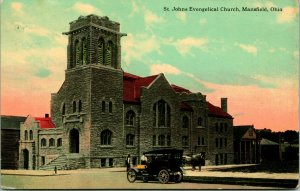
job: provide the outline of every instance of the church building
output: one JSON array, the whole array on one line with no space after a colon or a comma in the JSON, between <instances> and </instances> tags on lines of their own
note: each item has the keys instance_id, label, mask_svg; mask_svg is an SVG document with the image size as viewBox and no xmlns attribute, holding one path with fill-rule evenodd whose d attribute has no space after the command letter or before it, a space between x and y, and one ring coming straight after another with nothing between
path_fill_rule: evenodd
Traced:
<instances>
[{"instance_id":1,"label":"church building","mask_svg":"<svg viewBox=\"0 0 300 191\"><path fill-rule=\"evenodd\" d=\"M131 155L133 164L139 163L142 153L150 150L172 148L183 149L185 155L202 153L205 157L206 165L230 164L234 162L233 139L233 117L227 113L227 98L221 98L221 107L216 106L208 102L204 94L192 92L182 87L169 83L163 74L144 77L124 72L121 67L121 38L127 35L120 32L120 24L111 20L107 17L100 17L95 15L81 16L70 24L70 31L62 34L68 35L67 60L67 67L65 71L65 79L57 93L51 94L51 113L41 117L28 116L20 128L19 163L19 169L54 169L55 165L59 169L93 168L119 166L124 166L127 154Z\"/></svg>"}]
</instances>

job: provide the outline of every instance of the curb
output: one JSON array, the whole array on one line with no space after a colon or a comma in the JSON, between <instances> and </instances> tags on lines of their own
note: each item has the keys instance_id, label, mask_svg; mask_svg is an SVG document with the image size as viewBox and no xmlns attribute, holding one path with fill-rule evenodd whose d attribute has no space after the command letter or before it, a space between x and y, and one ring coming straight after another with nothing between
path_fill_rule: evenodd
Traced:
<instances>
[{"instance_id":1,"label":"curb","mask_svg":"<svg viewBox=\"0 0 300 191\"><path fill-rule=\"evenodd\" d=\"M297 179L277 179L257 178L245 178L225 177L213 177L203 176L199 177L195 176L184 176L183 182L201 183L222 184L246 185L257 186L273 187L284 188L297 188L299 180Z\"/></svg>"}]
</instances>

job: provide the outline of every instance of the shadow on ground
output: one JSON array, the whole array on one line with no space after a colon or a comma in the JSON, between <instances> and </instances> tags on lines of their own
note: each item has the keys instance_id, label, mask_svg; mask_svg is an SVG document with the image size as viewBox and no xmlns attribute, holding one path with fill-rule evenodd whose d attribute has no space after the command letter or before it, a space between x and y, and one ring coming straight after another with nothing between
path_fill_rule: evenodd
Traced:
<instances>
[{"instance_id":1,"label":"shadow on ground","mask_svg":"<svg viewBox=\"0 0 300 191\"><path fill-rule=\"evenodd\" d=\"M212 169L209 171L233 172L242 172L253 173L257 172L274 173L299 173L299 161L281 161L283 162L277 161L262 161L262 163L257 165L251 166L241 167L237 167L222 169Z\"/></svg>"}]
</instances>

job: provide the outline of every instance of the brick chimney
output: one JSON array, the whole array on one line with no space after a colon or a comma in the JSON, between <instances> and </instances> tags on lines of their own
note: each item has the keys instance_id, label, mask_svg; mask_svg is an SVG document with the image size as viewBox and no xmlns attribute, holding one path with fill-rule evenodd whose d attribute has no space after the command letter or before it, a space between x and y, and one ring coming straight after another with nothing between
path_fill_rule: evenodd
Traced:
<instances>
[{"instance_id":1,"label":"brick chimney","mask_svg":"<svg viewBox=\"0 0 300 191\"><path fill-rule=\"evenodd\" d=\"M227 112L227 98L221 98L221 109L225 112Z\"/></svg>"},{"instance_id":2,"label":"brick chimney","mask_svg":"<svg viewBox=\"0 0 300 191\"><path fill-rule=\"evenodd\" d=\"M46 113L45 116L45 118L49 118L49 114Z\"/></svg>"}]
</instances>

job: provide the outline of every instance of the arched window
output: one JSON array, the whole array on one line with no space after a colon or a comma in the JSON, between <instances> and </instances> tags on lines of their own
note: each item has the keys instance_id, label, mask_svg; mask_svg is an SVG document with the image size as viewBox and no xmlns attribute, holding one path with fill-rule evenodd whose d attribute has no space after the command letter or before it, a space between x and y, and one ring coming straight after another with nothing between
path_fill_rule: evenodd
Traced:
<instances>
[{"instance_id":1,"label":"arched window","mask_svg":"<svg viewBox=\"0 0 300 191\"><path fill-rule=\"evenodd\" d=\"M110 100L109 105L109 113L112 113L112 102Z\"/></svg>"},{"instance_id":2,"label":"arched window","mask_svg":"<svg viewBox=\"0 0 300 191\"><path fill-rule=\"evenodd\" d=\"M112 132L108 130L105 130L101 132L101 145L111 145L112 143L111 139L112 137Z\"/></svg>"},{"instance_id":3,"label":"arched window","mask_svg":"<svg viewBox=\"0 0 300 191\"><path fill-rule=\"evenodd\" d=\"M215 123L215 128L217 133L219 130L219 128L218 123Z\"/></svg>"},{"instance_id":4,"label":"arched window","mask_svg":"<svg viewBox=\"0 0 300 191\"><path fill-rule=\"evenodd\" d=\"M75 51L75 57L76 65L79 65L81 61L80 54L80 45L78 40L76 40L75 45L75 49L76 53Z\"/></svg>"},{"instance_id":5,"label":"arched window","mask_svg":"<svg viewBox=\"0 0 300 191\"><path fill-rule=\"evenodd\" d=\"M78 105L78 112L81 112L82 110L82 102L83 101L79 100Z\"/></svg>"},{"instance_id":6,"label":"arched window","mask_svg":"<svg viewBox=\"0 0 300 191\"><path fill-rule=\"evenodd\" d=\"M153 105L154 121L154 126L157 127L170 127L170 108L168 104L163 100L161 100L157 102Z\"/></svg>"},{"instance_id":7,"label":"arched window","mask_svg":"<svg viewBox=\"0 0 300 191\"><path fill-rule=\"evenodd\" d=\"M29 135L29 139L32 140L33 140L33 132L34 131L30 130Z\"/></svg>"},{"instance_id":8,"label":"arched window","mask_svg":"<svg viewBox=\"0 0 300 191\"><path fill-rule=\"evenodd\" d=\"M158 138L158 145L161 146L165 146L165 136L163 135L159 135Z\"/></svg>"},{"instance_id":9,"label":"arched window","mask_svg":"<svg viewBox=\"0 0 300 191\"><path fill-rule=\"evenodd\" d=\"M85 64L87 63L87 42L86 38L83 38L82 41L82 63Z\"/></svg>"},{"instance_id":10,"label":"arched window","mask_svg":"<svg viewBox=\"0 0 300 191\"><path fill-rule=\"evenodd\" d=\"M57 147L61 147L62 145L62 138L58 138L57 141Z\"/></svg>"},{"instance_id":11,"label":"arched window","mask_svg":"<svg viewBox=\"0 0 300 191\"><path fill-rule=\"evenodd\" d=\"M51 147L55 146L55 140L52 138L50 138L49 143L50 148Z\"/></svg>"},{"instance_id":12,"label":"arched window","mask_svg":"<svg viewBox=\"0 0 300 191\"><path fill-rule=\"evenodd\" d=\"M189 145L188 136L183 136L182 139L182 146L188 146Z\"/></svg>"},{"instance_id":13,"label":"arched window","mask_svg":"<svg viewBox=\"0 0 300 191\"><path fill-rule=\"evenodd\" d=\"M127 112L126 115L126 122L125 120L126 125L130 125L133 126L134 125L135 117L135 113L131 110Z\"/></svg>"},{"instance_id":14,"label":"arched window","mask_svg":"<svg viewBox=\"0 0 300 191\"><path fill-rule=\"evenodd\" d=\"M182 128L189 128L189 118L186 116L185 115L182 119Z\"/></svg>"},{"instance_id":15,"label":"arched window","mask_svg":"<svg viewBox=\"0 0 300 191\"><path fill-rule=\"evenodd\" d=\"M171 136L169 135L167 135L167 146L170 146L171 144Z\"/></svg>"},{"instance_id":16,"label":"arched window","mask_svg":"<svg viewBox=\"0 0 300 191\"><path fill-rule=\"evenodd\" d=\"M102 112L105 112L105 105L106 105L105 101L102 101Z\"/></svg>"},{"instance_id":17,"label":"arched window","mask_svg":"<svg viewBox=\"0 0 300 191\"><path fill-rule=\"evenodd\" d=\"M153 146L156 146L156 135L153 135Z\"/></svg>"},{"instance_id":18,"label":"arched window","mask_svg":"<svg viewBox=\"0 0 300 191\"><path fill-rule=\"evenodd\" d=\"M223 123L220 123L220 126L219 131L222 132L223 132Z\"/></svg>"},{"instance_id":19,"label":"arched window","mask_svg":"<svg viewBox=\"0 0 300 191\"><path fill-rule=\"evenodd\" d=\"M76 101L73 101L73 113L77 112L76 111Z\"/></svg>"},{"instance_id":20,"label":"arched window","mask_svg":"<svg viewBox=\"0 0 300 191\"><path fill-rule=\"evenodd\" d=\"M127 134L126 139L126 145L128 145L133 146L134 144L134 135L132 134Z\"/></svg>"},{"instance_id":21,"label":"arched window","mask_svg":"<svg viewBox=\"0 0 300 191\"><path fill-rule=\"evenodd\" d=\"M98 42L97 49L97 63L100 64L104 64L104 42L103 38L100 38Z\"/></svg>"},{"instance_id":22,"label":"arched window","mask_svg":"<svg viewBox=\"0 0 300 191\"><path fill-rule=\"evenodd\" d=\"M62 115L65 115L65 103L63 103L62 110Z\"/></svg>"},{"instance_id":23,"label":"arched window","mask_svg":"<svg viewBox=\"0 0 300 191\"><path fill-rule=\"evenodd\" d=\"M227 132L228 124L226 123L224 123L224 131Z\"/></svg>"},{"instance_id":24,"label":"arched window","mask_svg":"<svg viewBox=\"0 0 300 191\"><path fill-rule=\"evenodd\" d=\"M25 138L24 136L25 140L28 140L28 131L26 129L24 134Z\"/></svg>"},{"instance_id":25,"label":"arched window","mask_svg":"<svg viewBox=\"0 0 300 191\"><path fill-rule=\"evenodd\" d=\"M202 126L203 122L202 117L199 117L198 120L198 126Z\"/></svg>"},{"instance_id":26,"label":"arched window","mask_svg":"<svg viewBox=\"0 0 300 191\"><path fill-rule=\"evenodd\" d=\"M112 65L112 51L113 45L111 41L109 41L106 48L106 64L108 65Z\"/></svg>"},{"instance_id":27,"label":"arched window","mask_svg":"<svg viewBox=\"0 0 300 191\"><path fill-rule=\"evenodd\" d=\"M42 138L41 141L41 147L46 147L47 143L46 139L44 138Z\"/></svg>"}]
</instances>

